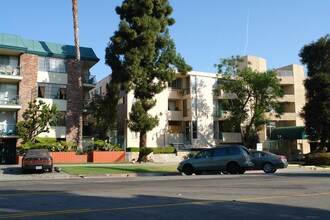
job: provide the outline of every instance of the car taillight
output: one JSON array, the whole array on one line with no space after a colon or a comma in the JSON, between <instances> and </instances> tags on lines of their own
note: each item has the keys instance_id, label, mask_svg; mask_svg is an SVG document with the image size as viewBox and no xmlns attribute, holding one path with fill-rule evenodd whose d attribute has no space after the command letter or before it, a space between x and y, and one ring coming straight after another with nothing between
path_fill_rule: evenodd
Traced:
<instances>
[{"instance_id":1,"label":"car taillight","mask_svg":"<svg viewBox=\"0 0 330 220\"><path fill-rule=\"evenodd\" d=\"M286 157L284 156L280 156L279 159L283 161L287 161Z\"/></svg>"}]
</instances>

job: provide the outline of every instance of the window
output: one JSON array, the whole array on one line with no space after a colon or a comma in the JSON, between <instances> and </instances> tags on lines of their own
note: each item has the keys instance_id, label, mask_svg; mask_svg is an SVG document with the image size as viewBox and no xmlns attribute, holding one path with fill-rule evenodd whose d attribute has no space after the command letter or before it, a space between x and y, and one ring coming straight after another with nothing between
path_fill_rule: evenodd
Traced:
<instances>
[{"instance_id":1,"label":"window","mask_svg":"<svg viewBox=\"0 0 330 220\"><path fill-rule=\"evenodd\" d=\"M173 89L182 89L182 79L180 78L178 78L173 81L169 83L169 87Z\"/></svg>"},{"instance_id":2,"label":"window","mask_svg":"<svg viewBox=\"0 0 330 220\"><path fill-rule=\"evenodd\" d=\"M193 139L197 139L197 121L193 121L192 123L193 129Z\"/></svg>"},{"instance_id":3,"label":"window","mask_svg":"<svg viewBox=\"0 0 330 220\"><path fill-rule=\"evenodd\" d=\"M227 148L215 148L214 155L214 157L226 156L227 154Z\"/></svg>"},{"instance_id":4,"label":"window","mask_svg":"<svg viewBox=\"0 0 330 220\"><path fill-rule=\"evenodd\" d=\"M201 152L197 155L196 156L195 158L207 158L212 157L213 153L213 150L205 150Z\"/></svg>"},{"instance_id":5,"label":"window","mask_svg":"<svg viewBox=\"0 0 330 220\"><path fill-rule=\"evenodd\" d=\"M61 112L61 114L58 120L58 125L56 126L66 126L66 112Z\"/></svg>"},{"instance_id":6,"label":"window","mask_svg":"<svg viewBox=\"0 0 330 220\"><path fill-rule=\"evenodd\" d=\"M9 65L10 61L9 63L9 56L1 55L0 56L0 65Z\"/></svg>"},{"instance_id":7,"label":"window","mask_svg":"<svg viewBox=\"0 0 330 220\"><path fill-rule=\"evenodd\" d=\"M67 86L62 84L54 84L42 83L38 83L38 97L40 98L59 99L66 100L67 90Z\"/></svg>"},{"instance_id":8,"label":"window","mask_svg":"<svg viewBox=\"0 0 330 220\"><path fill-rule=\"evenodd\" d=\"M237 147L229 147L228 150L228 155L239 155L240 153L240 149Z\"/></svg>"},{"instance_id":9,"label":"window","mask_svg":"<svg viewBox=\"0 0 330 220\"><path fill-rule=\"evenodd\" d=\"M46 71L62 73L66 73L67 71L67 62L65 59L49 57L45 57L39 56L39 59L38 70L42 71Z\"/></svg>"}]
</instances>

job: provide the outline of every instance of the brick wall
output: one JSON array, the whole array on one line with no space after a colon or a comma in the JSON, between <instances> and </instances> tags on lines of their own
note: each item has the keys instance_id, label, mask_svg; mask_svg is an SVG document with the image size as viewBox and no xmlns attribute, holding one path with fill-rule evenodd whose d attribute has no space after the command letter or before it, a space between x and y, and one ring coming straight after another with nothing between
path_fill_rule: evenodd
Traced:
<instances>
[{"instance_id":1,"label":"brick wall","mask_svg":"<svg viewBox=\"0 0 330 220\"><path fill-rule=\"evenodd\" d=\"M22 103L22 107L18 112L17 118L19 122L23 119L22 116L23 112L28 108L28 102L33 100L38 97L37 96L37 85L38 63L38 57L37 55L29 54L22 54L20 57L20 66L21 72L23 75L23 79L19 83L19 93L20 99Z\"/></svg>"}]
</instances>

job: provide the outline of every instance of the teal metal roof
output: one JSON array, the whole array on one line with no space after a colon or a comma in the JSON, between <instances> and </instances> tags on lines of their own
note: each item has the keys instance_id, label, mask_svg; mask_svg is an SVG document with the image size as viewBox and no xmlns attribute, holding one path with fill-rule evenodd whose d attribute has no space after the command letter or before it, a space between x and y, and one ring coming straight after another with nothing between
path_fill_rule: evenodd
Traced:
<instances>
[{"instance_id":1,"label":"teal metal roof","mask_svg":"<svg viewBox=\"0 0 330 220\"><path fill-rule=\"evenodd\" d=\"M16 50L23 51L27 53L51 57L66 58L75 59L75 46L70 45L66 45L35 40L31 40L23 39L18 35L6 34L0 33L0 48ZM99 62L99 58L95 54L92 48L80 47L81 59L83 60Z\"/></svg>"},{"instance_id":2,"label":"teal metal roof","mask_svg":"<svg viewBox=\"0 0 330 220\"><path fill-rule=\"evenodd\" d=\"M6 49L10 49L22 51L26 51L27 48L26 47L23 42L22 38L18 35L8 34L0 33L0 48Z\"/></svg>"},{"instance_id":3,"label":"teal metal roof","mask_svg":"<svg viewBox=\"0 0 330 220\"><path fill-rule=\"evenodd\" d=\"M290 126L288 127L281 127L275 128L272 130L270 139L275 140L281 139L286 140L291 140L306 139L307 137L306 131L304 126Z\"/></svg>"}]
</instances>

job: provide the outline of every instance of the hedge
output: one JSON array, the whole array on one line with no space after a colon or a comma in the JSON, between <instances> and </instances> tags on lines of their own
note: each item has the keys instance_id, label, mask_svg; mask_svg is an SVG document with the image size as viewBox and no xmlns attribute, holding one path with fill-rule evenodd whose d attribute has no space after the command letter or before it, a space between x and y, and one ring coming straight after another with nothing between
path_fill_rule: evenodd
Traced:
<instances>
[{"instance_id":1,"label":"hedge","mask_svg":"<svg viewBox=\"0 0 330 220\"><path fill-rule=\"evenodd\" d=\"M305 164L308 165L330 165L330 153L310 153L305 156Z\"/></svg>"},{"instance_id":2,"label":"hedge","mask_svg":"<svg viewBox=\"0 0 330 220\"><path fill-rule=\"evenodd\" d=\"M130 148L126 148L126 152L139 152L139 148L137 147L128 147Z\"/></svg>"},{"instance_id":3,"label":"hedge","mask_svg":"<svg viewBox=\"0 0 330 220\"><path fill-rule=\"evenodd\" d=\"M156 154L168 154L175 153L177 152L175 148L176 147L156 147L158 148L153 148L153 153Z\"/></svg>"}]
</instances>

